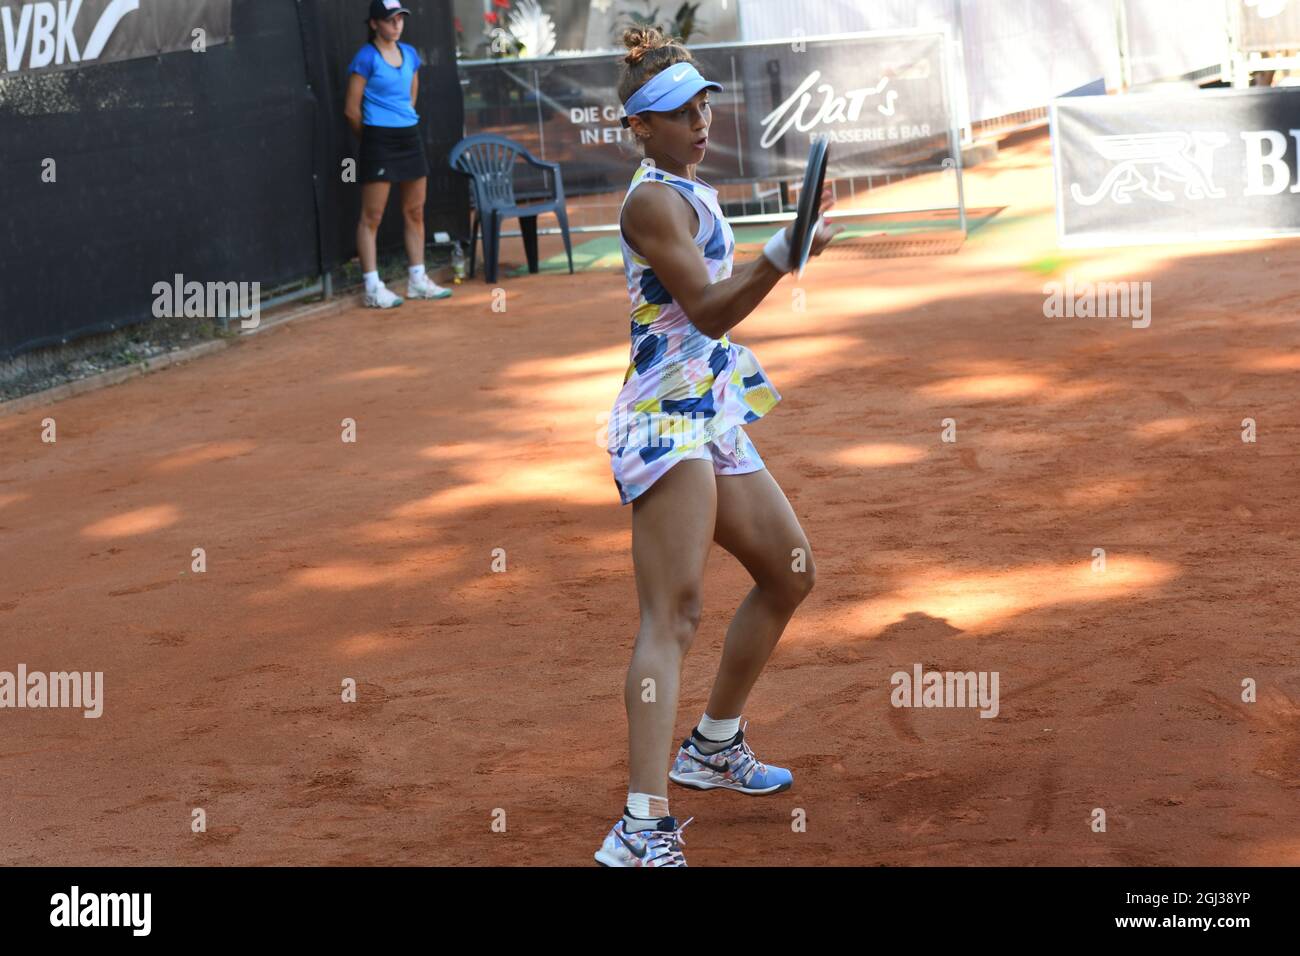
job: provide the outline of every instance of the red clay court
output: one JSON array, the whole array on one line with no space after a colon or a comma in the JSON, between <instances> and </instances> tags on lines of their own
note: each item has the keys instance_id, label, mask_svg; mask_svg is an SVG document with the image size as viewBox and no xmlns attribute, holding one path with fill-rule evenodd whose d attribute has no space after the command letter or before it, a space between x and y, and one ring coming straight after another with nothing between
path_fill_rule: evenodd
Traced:
<instances>
[{"instance_id":1,"label":"red clay court","mask_svg":"<svg viewBox=\"0 0 1300 956\"><path fill-rule=\"evenodd\" d=\"M1299 342L1300 245L1264 242L1058 253L1046 135L1024 139L966 177L971 207L1005 207L953 256L816 260L803 278L807 312L791 310L791 277L732 336L754 350L786 399L749 433L801 516L818 562L818 585L792 621L745 713L759 754L794 771L795 789L767 800L672 789L674 814L689 817L691 864L1223 865L1300 864L1300 659L1294 622L1300 618ZM287 323L205 359L0 420L0 669L104 671L105 712L9 710L0 755L0 859L9 864L587 864L626 792L622 684L637 623L628 508L619 507L600 426L628 362L626 290L618 270L502 278L508 311L492 312L490 287L473 280L450 300ZM726 624L750 584L739 564L715 547L699 636L686 666L677 734L684 736L705 700ZM1000 672L1000 715L891 707L890 674L924 668ZM1152 282L1153 322L1044 318L1044 283L1067 276ZM904 206L917 180L872 195ZM190 833L191 810L206 809L208 833ZM57 444L39 441L44 417L57 420ZM344 678L358 682L358 703L340 702ZM957 420L957 442L940 442L942 419ZM342 419L356 419L357 443L340 441ZM1241 702L1244 678L1258 682L1258 702ZM1106 809L1107 833L1091 831L1093 808ZM191 550L202 547L208 570L191 574ZM1257 421L1258 442L1241 441L1246 417ZM1093 548L1106 549L1107 571L1092 571ZM790 828L795 809L806 811L807 833Z\"/></svg>"}]
</instances>

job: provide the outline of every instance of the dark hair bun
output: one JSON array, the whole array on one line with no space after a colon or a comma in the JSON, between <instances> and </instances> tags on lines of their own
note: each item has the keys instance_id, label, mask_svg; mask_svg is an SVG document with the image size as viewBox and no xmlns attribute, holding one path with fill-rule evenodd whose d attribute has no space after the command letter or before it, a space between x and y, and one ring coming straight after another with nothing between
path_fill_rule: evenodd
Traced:
<instances>
[{"instance_id":1,"label":"dark hair bun","mask_svg":"<svg viewBox=\"0 0 1300 956\"><path fill-rule=\"evenodd\" d=\"M654 27L633 27L625 30L622 39L623 43L630 51L623 61L630 65L638 65L647 52L653 49L668 45L672 42L658 29Z\"/></svg>"}]
</instances>

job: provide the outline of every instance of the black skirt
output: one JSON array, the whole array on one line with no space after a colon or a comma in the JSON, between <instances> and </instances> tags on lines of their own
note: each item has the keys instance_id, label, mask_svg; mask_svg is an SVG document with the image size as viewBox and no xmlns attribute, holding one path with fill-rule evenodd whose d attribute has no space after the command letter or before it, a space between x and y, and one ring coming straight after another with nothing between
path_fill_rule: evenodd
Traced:
<instances>
[{"instance_id":1,"label":"black skirt","mask_svg":"<svg viewBox=\"0 0 1300 956\"><path fill-rule=\"evenodd\" d=\"M363 183L384 181L391 182L405 182L427 177L429 173L423 142L417 125L401 128L368 126L363 126L359 164L359 180Z\"/></svg>"}]
</instances>

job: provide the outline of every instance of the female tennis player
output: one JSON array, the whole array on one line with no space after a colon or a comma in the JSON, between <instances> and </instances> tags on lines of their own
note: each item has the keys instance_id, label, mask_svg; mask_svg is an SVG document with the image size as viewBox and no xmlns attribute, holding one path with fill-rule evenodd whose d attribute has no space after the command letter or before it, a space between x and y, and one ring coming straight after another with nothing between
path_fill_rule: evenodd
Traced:
<instances>
[{"instance_id":1,"label":"female tennis player","mask_svg":"<svg viewBox=\"0 0 1300 956\"><path fill-rule=\"evenodd\" d=\"M621 501L632 504L633 554L641 622L624 688L629 728L630 783L624 812L594 856L606 866L684 866L682 828L668 810L667 781L702 790L726 789L749 795L776 793L792 786L791 772L758 761L739 722L748 696L792 614L814 585L811 547L787 499L742 428L772 409L781 397L749 350L730 341L727 333L749 315L790 269L790 228L774 234L761 255L733 270L734 239L713 187L698 178L695 170L706 154L711 117L708 91L724 88L701 77L687 48L654 29L626 30L627 53L618 91L631 129L647 156L632 178L621 212L621 244L631 305L631 361L611 416L608 450ZM677 708L680 666L698 628L705 563L714 540L738 559L755 580L729 627L706 712L667 767ZM812 254L819 254L837 231L819 221ZM832 206L828 189L819 200L822 213Z\"/></svg>"},{"instance_id":2,"label":"female tennis player","mask_svg":"<svg viewBox=\"0 0 1300 956\"><path fill-rule=\"evenodd\" d=\"M362 209L355 239L365 278L365 306L386 309L400 306L403 300L384 285L377 270L376 236L387 204L392 183L399 182L405 222L405 245L409 260L408 299L438 299L450 296L451 291L436 284L426 273L424 264L425 244L424 213L428 168L415 107L418 91L418 70L422 61L413 46L399 42L409 11L397 0L371 0L368 21L370 38L352 60L344 114L361 143L358 178L362 185Z\"/></svg>"}]
</instances>

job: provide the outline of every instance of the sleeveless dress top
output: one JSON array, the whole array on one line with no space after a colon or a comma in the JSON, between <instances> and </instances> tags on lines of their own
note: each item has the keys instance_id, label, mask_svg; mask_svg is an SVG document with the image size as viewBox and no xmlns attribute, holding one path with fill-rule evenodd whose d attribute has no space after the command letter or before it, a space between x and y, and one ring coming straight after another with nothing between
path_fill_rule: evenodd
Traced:
<instances>
[{"instance_id":1,"label":"sleeveless dress top","mask_svg":"<svg viewBox=\"0 0 1300 956\"><path fill-rule=\"evenodd\" d=\"M623 384L611 412L607 441L614 478L623 505L630 503L689 453L712 441L726 452L733 452L740 431L734 427L753 422L771 410L782 398L750 350L731 342L727 334L716 340L698 330L660 282L647 261L630 247L620 230L620 241L631 308L631 353ZM693 205L700 223L694 241L703 254L711 283L731 276L735 237L719 206L716 188L666 172L646 159L635 172L623 203L642 182L662 182L677 190Z\"/></svg>"}]
</instances>

